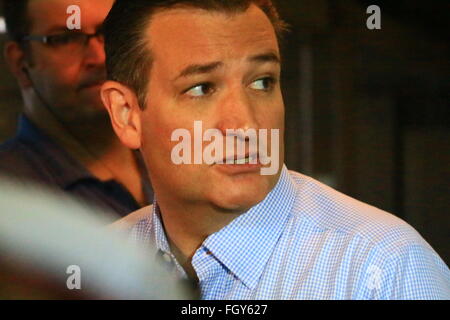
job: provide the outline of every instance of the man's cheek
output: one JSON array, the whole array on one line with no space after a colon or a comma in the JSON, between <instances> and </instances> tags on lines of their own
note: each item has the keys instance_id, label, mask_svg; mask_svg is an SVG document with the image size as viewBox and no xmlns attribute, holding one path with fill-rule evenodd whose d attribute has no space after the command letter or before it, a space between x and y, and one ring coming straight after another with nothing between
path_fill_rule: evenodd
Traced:
<instances>
[{"instance_id":1,"label":"man's cheek","mask_svg":"<svg viewBox=\"0 0 450 320\"><path fill-rule=\"evenodd\" d=\"M152 148L157 148L156 152L163 161L168 162L171 160L171 151L177 143L176 141L172 141L172 132L176 129L173 129L166 125L162 125L160 126L156 126L147 132L148 139L144 143Z\"/></svg>"}]
</instances>

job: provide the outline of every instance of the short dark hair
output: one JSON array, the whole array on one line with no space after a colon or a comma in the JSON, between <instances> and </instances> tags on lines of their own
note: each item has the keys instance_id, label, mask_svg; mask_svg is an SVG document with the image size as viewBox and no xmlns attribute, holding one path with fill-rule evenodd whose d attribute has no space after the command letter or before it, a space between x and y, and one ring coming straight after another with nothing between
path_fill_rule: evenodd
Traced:
<instances>
[{"instance_id":1,"label":"short dark hair","mask_svg":"<svg viewBox=\"0 0 450 320\"><path fill-rule=\"evenodd\" d=\"M135 91L141 108L145 108L146 102L146 87L148 83L148 75L151 68L152 58L148 48L148 43L143 34L150 21L151 16L158 10L168 9L178 6L192 7L207 10L234 13L245 11L252 3L258 6L270 19L278 36L286 29L286 25L280 18L273 1L269 0L132 0L116 0L104 23L106 60L106 66L108 79L122 83Z\"/></svg>"},{"instance_id":2,"label":"short dark hair","mask_svg":"<svg viewBox=\"0 0 450 320\"><path fill-rule=\"evenodd\" d=\"M3 9L7 31L9 38L14 41L20 42L21 37L28 34L30 32L31 24L30 20L28 16L28 4L29 0L3 0Z\"/></svg>"}]
</instances>

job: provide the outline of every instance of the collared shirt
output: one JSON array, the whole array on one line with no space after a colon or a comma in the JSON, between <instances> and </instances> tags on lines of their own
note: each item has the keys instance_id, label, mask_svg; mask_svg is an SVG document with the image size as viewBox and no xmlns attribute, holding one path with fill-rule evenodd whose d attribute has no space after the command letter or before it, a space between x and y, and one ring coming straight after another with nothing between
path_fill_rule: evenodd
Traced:
<instances>
[{"instance_id":1,"label":"collared shirt","mask_svg":"<svg viewBox=\"0 0 450 320\"><path fill-rule=\"evenodd\" d=\"M64 150L34 125L29 119L22 115L19 120L18 132L16 136L0 146L0 174L33 181L62 190L93 205L98 206L113 213L123 216L141 207L123 185L114 180L101 181L94 176L84 167L74 159ZM150 204L153 200L153 191L145 167L139 153L135 152L141 174L144 192Z\"/></svg>"},{"instance_id":2,"label":"collared shirt","mask_svg":"<svg viewBox=\"0 0 450 320\"><path fill-rule=\"evenodd\" d=\"M208 236L192 257L192 264L198 276L202 299L450 299L450 270L428 243L409 225L397 217L344 195L307 176L289 170L284 166L278 182L266 198L219 231ZM185 278L186 274L171 252L161 221L161 213L156 200L151 211L131 228L131 238L136 241L153 243L158 250L179 276Z\"/></svg>"}]
</instances>

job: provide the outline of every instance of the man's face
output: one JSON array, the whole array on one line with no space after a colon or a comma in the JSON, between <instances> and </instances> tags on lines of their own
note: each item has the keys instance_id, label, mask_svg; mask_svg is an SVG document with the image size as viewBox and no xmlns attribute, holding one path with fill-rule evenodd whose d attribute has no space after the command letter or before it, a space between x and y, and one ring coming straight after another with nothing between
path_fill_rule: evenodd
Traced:
<instances>
[{"instance_id":1,"label":"man's face","mask_svg":"<svg viewBox=\"0 0 450 320\"><path fill-rule=\"evenodd\" d=\"M29 41L31 45L29 67L29 74L35 88L38 92L61 118L69 122L82 122L105 112L99 96L100 87L106 78L105 65L105 58L103 40L98 38L91 38L85 48L78 51L74 50L66 50L64 45L54 47L35 41ZM92 34L100 27L107 14L112 6L113 0L30 0L28 6L28 13L31 24L30 34L43 35L52 35L64 33L81 32ZM78 5L81 10L81 30L68 30L67 21L71 15L67 13L67 8L71 5Z\"/></svg>"},{"instance_id":2,"label":"man's face","mask_svg":"<svg viewBox=\"0 0 450 320\"><path fill-rule=\"evenodd\" d=\"M202 121L203 131L213 128L219 129L225 136L225 129L268 129L270 138L270 129L280 129L280 163L283 163L284 107L279 84L280 70L278 45L274 29L266 15L257 7L252 4L247 11L233 15L190 8L168 9L155 14L146 32L151 50L153 61L147 92L147 106L140 116L142 131L142 150L148 166L156 194L160 200L196 203L206 203L225 210L244 211L261 201L276 184L282 167L273 175L261 175L259 167L219 164L174 164L171 159L171 151L178 141L170 141L174 130L184 128L189 130L193 140L194 134L194 121ZM203 142L203 147L210 143Z\"/></svg>"}]
</instances>

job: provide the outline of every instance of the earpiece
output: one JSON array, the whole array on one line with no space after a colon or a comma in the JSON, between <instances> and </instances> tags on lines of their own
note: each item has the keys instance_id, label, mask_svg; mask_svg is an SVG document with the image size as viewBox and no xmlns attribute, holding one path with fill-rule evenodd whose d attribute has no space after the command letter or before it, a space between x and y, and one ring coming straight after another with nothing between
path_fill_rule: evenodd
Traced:
<instances>
[{"instance_id":1,"label":"earpiece","mask_svg":"<svg viewBox=\"0 0 450 320\"><path fill-rule=\"evenodd\" d=\"M122 124L127 125L128 125L129 119L129 113L130 109L127 105L126 101L123 96L120 92L114 90L114 91L111 92L110 99L111 103L118 108L120 108L120 116Z\"/></svg>"},{"instance_id":2,"label":"earpiece","mask_svg":"<svg viewBox=\"0 0 450 320\"><path fill-rule=\"evenodd\" d=\"M122 115L121 113L122 119L124 124L128 124L128 120L129 108L125 107L124 107L122 111Z\"/></svg>"}]
</instances>

